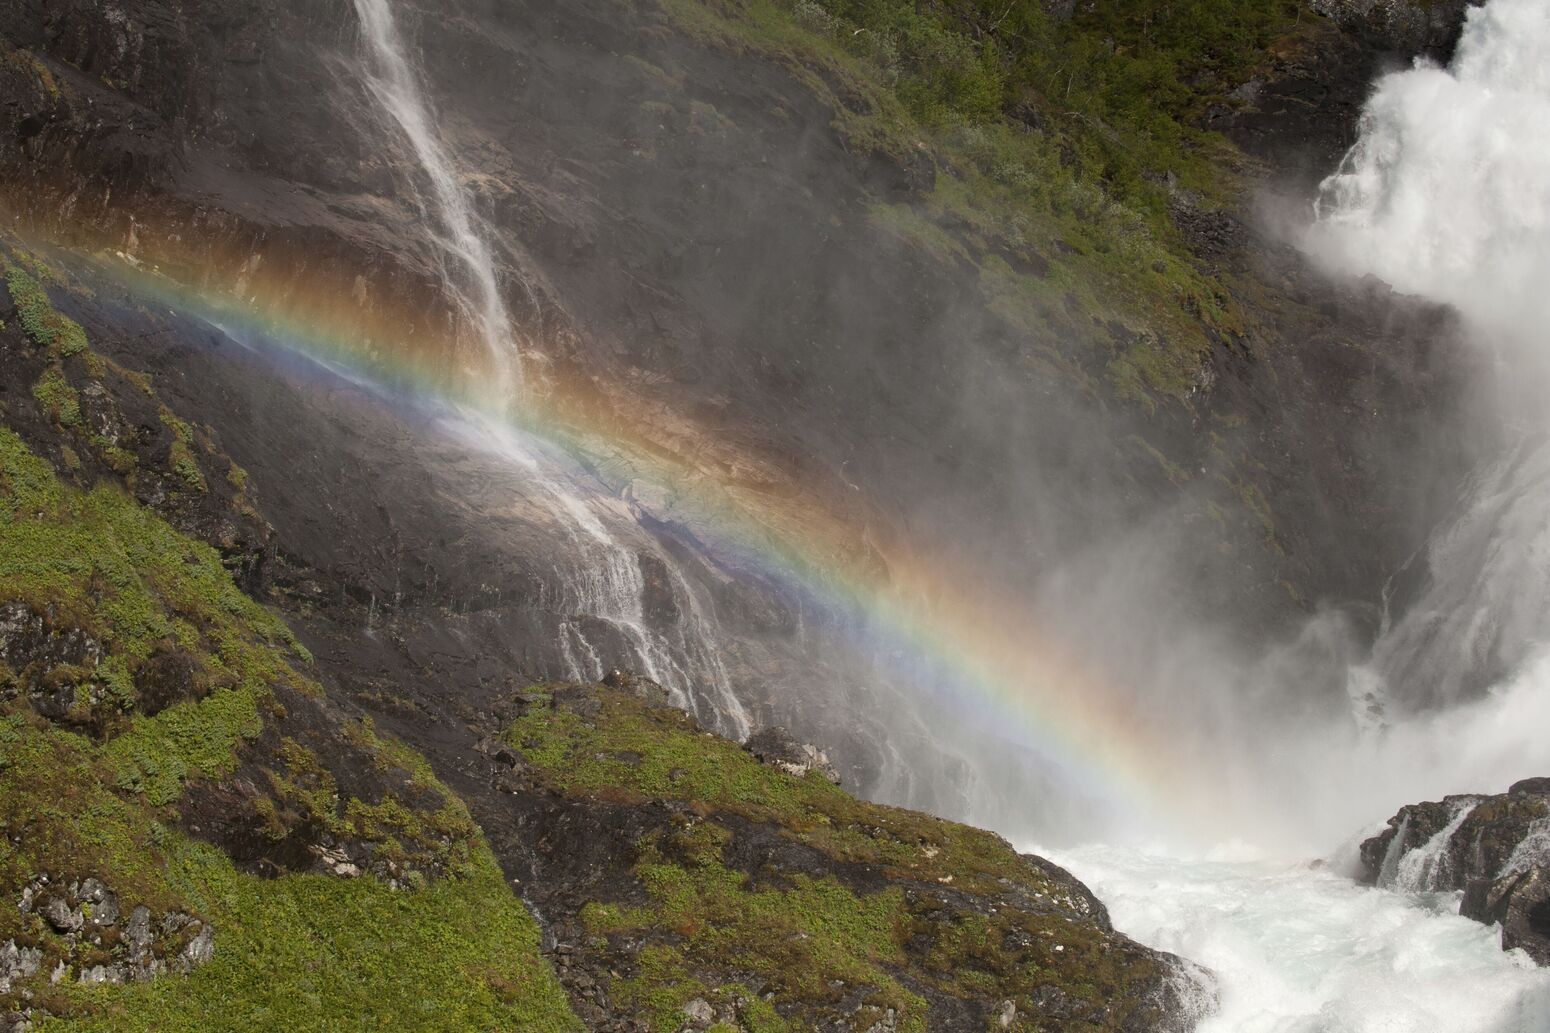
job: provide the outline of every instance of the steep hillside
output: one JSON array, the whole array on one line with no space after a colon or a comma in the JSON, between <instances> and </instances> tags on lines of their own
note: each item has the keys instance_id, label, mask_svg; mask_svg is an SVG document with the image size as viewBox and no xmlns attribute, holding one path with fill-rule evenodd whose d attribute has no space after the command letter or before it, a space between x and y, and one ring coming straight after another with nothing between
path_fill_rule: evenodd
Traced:
<instances>
[{"instance_id":1,"label":"steep hillside","mask_svg":"<svg viewBox=\"0 0 1550 1033\"><path fill-rule=\"evenodd\" d=\"M6 306L0 341L0 683L0 893L14 903L0 920L0 1027L8 1030L525 1029L985 1029L1188 1029L1201 991L1180 963L1114 933L1103 908L1074 878L983 831L859 801L818 774L787 774L701 729L649 681L510 689L514 665L493 685L409 665L409 642L393 671L367 663L372 635L330 624L305 594L270 589L296 575L245 471L225 454L213 429L186 422L161 399L158 379L109 359L50 295L88 303L87 290L12 242L5 257ZM348 657L314 658L276 614L239 589L237 578L321 639L365 638ZM396 719L422 741L458 792L384 727ZM357 700L385 713L375 722Z\"/></svg>"},{"instance_id":2,"label":"steep hillside","mask_svg":"<svg viewBox=\"0 0 1550 1033\"><path fill-rule=\"evenodd\" d=\"M1447 415L1450 381L1435 370L1449 333L1434 315L1377 295L1332 290L1255 227L1262 154L1280 169L1330 169L1384 47L1444 48L1459 5L1432 35L1350 15L1351 31L1296 3L1006 5L776 2L628 4L591 0L573 5L473 4L449 17L402 5L450 140L497 228L511 305L551 390L574 419L632 424L691 468L766 464L790 495L816 479L831 506L849 478L877 505L850 515L883 543L897 534L952 552L966 518L998 539L992 568L1027 576L1015 557L1083 549L1132 530L1177 497L1188 502L1174 531L1229 569L1260 571L1234 602L1263 620L1326 597L1375 597L1376 585L1413 549L1414 529L1390 533L1414 504L1410 487L1386 482L1379 460L1429 447L1418 414ZM145 4L121 21L84 2L48 11L14 0L6 17L12 134L3 154L12 207L38 229L113 246L204 288L345 320L379 348L440 338L448 316L408 154L356 81L357 34L349 4ZM473 360L467 339L424 360L443 372ZM1078 481L1091 489L1052 496L1042 485ZM1316 515L1300 508L1315 495L1336 508ZM1238 585L1213 567L1203 583Z\"/></svg>"}]
</instances>

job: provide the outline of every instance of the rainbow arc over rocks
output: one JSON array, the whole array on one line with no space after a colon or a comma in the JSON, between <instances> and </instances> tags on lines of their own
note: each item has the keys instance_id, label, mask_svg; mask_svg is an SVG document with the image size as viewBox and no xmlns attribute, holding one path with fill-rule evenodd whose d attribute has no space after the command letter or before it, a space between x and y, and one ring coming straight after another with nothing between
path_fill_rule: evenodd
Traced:
<instances>
[{"instance_id":1,"label":"rainbow arc over rocks","mask_svg":"<svg viewBox=\"0 0 1550 1033\"><path fill-rule=\"evenodd\" d=\"M1213 842L1230 834L1213 785L1160 725L1039 629L1018 601L992 596L944 564L902 542L860 543L855 503L827 505L808 487L795 494L755 461L756 477L690 461L662 438L683 434L681 420L666 431L649 415L662 411L647 404L644 418L623 419L629 392L600 390L596 384L540 373L519 405L494 407L480 397L477 368L448 369L449 341L396 338L359 316L357 300L344 293L298 301L294 293L282 300L189 284L98 253L93 269L139 300L206 321L249 344L307 360L323 375L343 375L374 387L385 397L438 406L537 443L545 455L591 470L628 468L635 506L643 484L653 498L671 498L671 520L687 526L709 549L747 566L865 630L870 653L897 657L911 680L964 713L976 726L1021 746L1085 796L1104 803L1129 828Z\"/></svg>"}]
</instances>

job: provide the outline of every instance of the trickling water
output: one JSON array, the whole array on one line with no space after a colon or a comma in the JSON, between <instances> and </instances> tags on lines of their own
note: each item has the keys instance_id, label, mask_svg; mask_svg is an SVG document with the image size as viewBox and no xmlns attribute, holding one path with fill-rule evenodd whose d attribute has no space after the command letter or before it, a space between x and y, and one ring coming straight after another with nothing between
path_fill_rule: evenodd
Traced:
<instances>
[{"instance_id":1,"label":"trickling water","mask_svg":"<svg viewBox=\"0 0 1550 1033\"><path fill-rule=\"evenodd\" d=\"M1532 867L1550 865L1550 817L1539 819L1531 825L1528 832L1515 848L1496 876L1497 879L1504 879L1528 870Z\"/></svg>"},{"instance_id":2,"label":"trickling water","mask_svg":"<svg viewBox=\"0 0 1550 1033\"><path fill-rule=\"evenodd\" d=\"M752 730L752 721L736 694L720 657L722 637L713 615L671 557L640 526L623 503L609 493L604 485L560 464L540 446L507 426L494 424L474 413L446 427L474 447L494 452L524 471L534 489L528 498L546 511L566 537L567 546L557 558L541 604L561 616L555 634L564 669L553 673L577 680L600 680L614 666L630 668L664 686L678 704L692 711L703 723L732 738L745 738ZM641 563L644 555L659 563L670 581L671 614L648 614L650 590Z\"/></svg>"},{"instance_id":3,"label":"trickling water","mask_svg":"<svg viewBox=\"0 0 1550 1033\"><path fill-rule=\"evenodd\" d=\"M1390 841L1387 848L1377 876L1377 884L1382 887L1391 888L1397 883L1399 876L1399 865L1406 852L1405 843L1407 839L1411 822L1411 815L1407 812L1402 818L1394 836Z\"/></svg>"},{"instance_id":4,"label":"trickling water","mask_svg":"<svg viewBox=\"0 0 1550 1033\"><path fill-rule=\"evenodd\" d=\"M373 59L365 81L376 102L401 130L413 150L430 192L427 201L441 232L433 234L441 253L443 278L468 319L477 327L496 375L494 401L504 410L521 388L521 353L514 333L485 229L437 132L414 69L406 53L390 0L353 0Z\"/></svg>"}]
</instances>

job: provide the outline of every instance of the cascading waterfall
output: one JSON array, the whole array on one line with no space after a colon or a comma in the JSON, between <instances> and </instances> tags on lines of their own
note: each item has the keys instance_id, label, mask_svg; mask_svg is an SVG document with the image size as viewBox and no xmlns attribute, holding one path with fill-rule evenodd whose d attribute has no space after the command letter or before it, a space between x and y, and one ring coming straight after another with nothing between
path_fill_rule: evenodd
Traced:
<instances>
[{"instance_id":1,"label":"cascading waterfall","mask_svg":"<svg viewBox=\"0 0 1550 1033\"><path fill-rule=\"evenodd\" d=\"M1550 816L1536 820L1531 826L1528 833L1519 843L1496 875L1497 879L1504 879L1527 870L1535 866L1550 863Z\"/></svg>"},{"instance_id":2,"label":"cascading waterfall","mask_svg":"<svg viewBox=\"0 0 1550 1033\"><path fill-rule=\"evenodd\" d=\"M1405 803L1468 789L1496 790L1550 765L1544 734L1550 716L1550 466L1542 393L1550 361L1543 337L1550 315L1550 76L1550 4L1542 0L1491 0L1470 10L1456 58L1448 69L1426 64L1383 78L1366 108L1359 141L1322 189L1305 247L1338 275L1376 275L1397 289L1454 307L1503 371L1500 415L1519 442L1502 459L1477 473L1454 521L1426 549L1424 589L1401 603L1370 656L1351 671L1350 712L1282 733L1274 744L1257 728L1253 748L1266 755L1251 772L1267 811L1277 808L1270 786L1315 803L1316 820L1373 820ZM1117 926L1155 946L1176 950L1218 972L1221 1004L1201 1033L1543 1033L1550 1030L1550 977L1526 958L1501 953L1498 932L1458 917L1456 894L1436 892L1451 883L1449 846L1477 801L1460 798L1447 825L1419 849L1391 848L1376 889L1358 888L1331 866L1287 865L1238 849L1199 859L1103 847L1075 850L1059 858L1105 898ZM1550 831L1541 824L1503 869L1550 857Z\"/></svg>"},{"instance_id":3,"label":"cascading waterfall","mask_svg":"<svg viewBox=\"0 0 1550 1033\"><path fill-rule=\"evenodd\" d=\"M1519 439L1506 455L1478 473L1452 524L1436 535L1424 554L1425 589L1388 623L1368 662L1353 674L1353 698L1394 710L1385 719L1399 723L1419 711L1480 701L1528 716L1545 693L1542 665L1550 613L1550 433L1540 396L1550 365L1541 330L1550 320L1550 133L1550 67L1542 58L1550 44L1550 5L1538 0L1494 0L1470 10L1455 58L1447 69L1424 63L1381 80L1364 113L1359 141L1322 186L1306 243L1309 251L1338 273L1379 276L1397 289L1453 306L1503 372L1498 416Z\"/></svg>"},{"instance_id":4,"label":"cascading waterfall","mask_svg":"<svg viewBox=\"0 0 1550 1033\"><path fill-rule=\"evenodd\" d=\"M427 216L432 212L440 231L432 234L441 253L443 278L468 319L477 327L495 374L496 403L502 408L511 403L522 384L522 359L483 225L436 131L413 66L408 59L390 0L353 0L373 60L364 81L381 110L399 127L412 149L429 190Z\"/></svg>"},{"instance_id":5,"label":"cascading waterfall","mask_svg":"<svg viewBox=\"0 0 1550 1033\"><path fill-rule=\"evenodd\" d=\"M1446 69L1426 64L1382 79L1364 113L1360 138L1338 171L1323 184L1308 248L1337 270L1355 275L1374 274L1399 290L1453 305L1499 347L1539 350L1536 332L1550 320L1550 183L1550 64L1543 59L1550 40L1550 6L1539 0L1494 0L1470 11L1454 62Z\"/></svg>"},{"instance_id":6,"label":"cascading waterfall","mask_svg":"<svg viewBox=\"0 0 1550 1033\"><path fill-rule=\"evenodd\" d=\"M1542 330L1550 318L1550 138L1550 66L1542 59L1550 40L1550 6L1538 0L1495 0L1471 11L1454 60L1448 69L1424 65L1382 79L1365 113L1360 141L1321 189L1308 250L1340 273L1377 275L1397 289L1456 307L1504 372L1500 390L1507 427L1521 438L1510 454L1479 474L1458 519L1426 551L1427 590L1388 629L1368 665L1380 695L1410 708L1456 704L1521 671L1542 648L1550 609L1550 440L1539 393L1550 370L1550 350L1544 349Z\"/></svg>"},{"instance_id":7,"label":"cascading waterfall","mask_svg":"<svg viewBox=\"0 0 1550 1033\"><path fill-rule=\"evenodd\" d=\"M1430 542L1423 557L1427 579L1425 591L1407 603L1381 637L1366 670L1373 675L1386 708L1402 718L1406 710L1453 705L1477 697L1522 668L1540 647L1550 620L1550 476L1550 440L1536 433L1517 443L1508 456L1486 467L1476 478L1460 515Z\"/></svg>"},{"instance_id":8,"label":"cascading waterfall","mask_svg":"<svg viewBox=\"0 0 1550 1033\"><path fill-rule=\"evenodd\" d=\"M751 731L751 724L717 655L715 624L673 563L625 513L615 513L609 499L599 498L608 520L583 495L601 496L600 484L573 489L568 475L512 430L483 423L487 441L529 473L539 501L566 531L574 547L554 571L564 615L557 632L568 678L598 679L615 663L633 667L662 685L712 727L740 739ZM410 145L419 170L417 201L438 249L444 286L479 335L494 375L482 399L486 408L501 414L520 401L523 386L523 352L503 295L489 230L459 178L456 165L440 137L389 0L354 0L370 58L363 75L369 94ZM638 549L647 548L670 571L679 612L669 629L655 626L646 613L646 586ZM627 654L590 640L580 615L611 627Z\"/></svg>"}]
</instances>

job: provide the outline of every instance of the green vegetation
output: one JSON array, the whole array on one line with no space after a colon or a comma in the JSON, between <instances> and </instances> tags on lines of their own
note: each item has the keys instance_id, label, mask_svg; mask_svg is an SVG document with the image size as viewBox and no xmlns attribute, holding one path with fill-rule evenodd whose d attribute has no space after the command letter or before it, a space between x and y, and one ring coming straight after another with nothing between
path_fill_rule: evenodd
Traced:
<instances>
[{"instance_id":1,"label":"green vegetation","mask_svg":"<svg viewBox=\"0 0 1550 1033\"><path fill-rule=\"evenodd\" d=\"M147 397L155 398L148 376L125 368L93 351L81 325L56 310L44 284L65 282L63 277L37 256L12 241L0 259L8 289L27 339L41 351L45 365L31 391L42 413L58 428L76 433L80 441L109 469L125 477L133 476L141 461L136 454L98 433L88 433L82 409L81 393L75 385L85 378L100 383L112 373L122 378ZM197 457L199 440L193 428L162 404L158 415L171 436L165 466L173 476L175 486L197 494L206 494L210 488ZM242 515L258 517L245 493L247 475L227 460L231 471L227 478L238 494L231 506ZM65 444L62 453L77 460L66 464L71 473L79 472L79 453ZM205 452L214 451L205 440Z\"/></svg>"},{"instance_id":2,"label":"green vegetation","mask_svg":"<svg viewBox=\"0 0 1550 1033\"><path fill-rule=\"evenodd\" d=\"M1304 7L1296 0L1099 0L1077 3L1070 19L1054 18L1038 0L663 0L663 7L680 27L715 45L761 53L781 61L835 112L835 127L855 150L887 153L908 166L934 165L936 181L916 208L880 210L874 217L935 254L961 254L988 271L992 296L1040 316L1036 347L1052 350L1059 338L1110 350L1109 380L1118 394L1151 409L1157 396L1187 399L1200 358L1215 337L1243 333L1243 319L1220 276L1199 264L1169 217L1169 205L1179 195L1209 209L1233 196L1236 157L1229 144L1195 126L1208 105L1233 103L1226 94L1249 76L1279 42L1295 35ZM1120 349L1078 315L1121 320L1144 333L1149 342ZM997 255L1017 256L1025 270L1008 276L990 265Z\"/></svg>"},{"instance_id":3,"label":"green vegetation","mask_svg":"<svg viewBox=\"0 0 1550 1033\"><path fill-rule=\"evenodd\" d=\"M797 1031L840 1018L861 1030L893 1013L899 1030L927 1030L931 1024L924 989L981 1001L1013 1000L1025 1016L1019 1029L1035 1029L1036 1000L1059 994L1076 1014L1092 1013L1092 1030L1118 1028L1123 1016L1100 1014L1108 1002L1141 996L1131 989L1159 976L1156 960L1113 937L1086 915L1069 882L1017 853L998 836L927 816L859 801L815 773L799 779L756 761L735 744L705 732L679 710L649 705L626 693L597 688L601 708L573 705L579 688L534 687L522 697L526 710L504 734L542 784L577 800L629 804L672 801L669 821L638 839L632 873L640 894L620 885L618 896L589 902L579 916L603 965L622 967L610 993L649 1019L656 1031L677 1031L684 1006L699 997L754 1031ZM750 863L735 842L752 827L786 845L791 857L776 870Z\"/></svg>"},{"instance_id":4,"label":"green vegetation","mask_svg":"<svg viewBox=\"0 0 1550 1033\"><path fill-rule=\"evenodd\" d=\"M33 387L33 396L45 413L56 425L66 428L75 428L81 424L80 397L57 364L46 368Z\"/></svg>"},{"instance_id":5,"label":"green vegetation","mask_svg":"<svg viewBox=\"0 0 1550 1033\"><path fill-rule=\"evenodd\" d=\"M189 488L202 493L209 489L194 454L194 433L192 428L163 404L160 408L160 420L172 432L173 441L170 447L169 458L172 469Z\"/></svg>"},{"instance_id":6,"label":"green vegetation","mask_svg":"<svg viewBox=\"0 0 1550 1033\"><path fill-rule=\"evenodd\" d=\"M48 67L28 50L11 49L7 46L4 53L5 62L34 78L43 95L52 102L57 102L61 95L60 87Z\"/></svg>"},{"instance_id":7,"label":"green vegetation","mask_svg":"<svg viewBox=\"0 0 1550 1033\"><path fill-rule=\"evenodd\" d=\"M659 1030L676 1030L682 1003L696 997L750 997L745 987L711 988L689 973L713 964L757 977L762 986L782 1000L820 1009L837 1003L834 983L870 988L865 1007L852 1022L862 1030L883 1018L889 1009L908 1017L900 1030L924 1031L925 1002L894 979L889 970L902 961L901 922L907 912L899 889L865 895L852 892L832 877L795 876L788 887L756 887L744 873L728 868L721 860L721 850L730 835L714 822L695 822L643 844L636 873L649 892L652 903L639 907L592 906L582 915L590 933L599 934L671 930L678 942L655 944L642 953L639 974L615 990ZM771 1013L762 1028L794 1031L808 1027L800 1021L788 1023Z\"/></svg>"},{"instance_id":8,"label":"green vegetation","mask_svg":"<svg viewBox=\"0 0 1550 1033\"><path fill-rule=\"evenodd\" d=\"M62 359L86 351L88 343L84 332L78 324L55 310L43 285L20 265L19 258L5 264L6 282L23 329L35 345L50 350L51 357Z\"/></svg>"},{"instance_id":9,"label":"green vegetation","mask_svg":"<svg viewBox=\"0 0 1550 1033\"><path fill-rule=\"evenodd\" d=\"M25 987L36 1005L59 1017L40 1029L183 1031L398 1029L461 1031L475 1029L571 1030L580 1028L538 951L536 925L509 890L464 806L436 782L422 758L358 721L339 728L350 762L401 780L406 788L367 802L344 793L315 752L285 737L272 757L258 749L265 727L285 728L286 700L304 700L320 691L301 670L309 658L282 623L234 587L213 549L184 537L111 485L86 492L67 486L9 430L0 428L0 602L19 602L80 648L65 662L0 670L0 939L43 949L47 963ZM215 928L215 955L188 976L166 975L144 984L94 987L73 980L85 966L110 962L112 941L71 943L14 905L22 888L47 871L56 883L93 876L113 887L125 912L142 903L155 913L188 912ZM191 786L232 774L245 759L268 781L253 804L281 838L311 820L341 838L376 842L375 862L402 879L291 874L269 880L241 872L228 856L177 829ZM151 715L140 706L148 674L166 656L180 658L182 696ZM51 721L29 704L29 694L73 691L67 712ZM46 977L59 961L71 966L71 977L55 986ZM18 1005L13 995L0 998L0 1009Z\"/></svg>"},{"instance_id":10,"label":"green vegetation","mask_svg":"<svg viewBox=\"0 0 1550 1033\"><path fill-rule=\"evenodd\" d=\"M914 812L887 808L861 801L815 772L798 779L756 762L735 744L703 731L689 715L672 708L652 708L623 694L607 692L598 720L590 721L563 707L536 706L509 728L505 739L542 770L547 783L571 793L599 794L624 803L666 798L688 801L754 821L775 824L838 860L882 865L899 874L929 882L951 876L960 888L993 892L1003 878L1028 878L1028 866L1005 841L993 833Z\"/></svg>"},{"instance_id":11,"label":"green vegetation","mask_svg":"<svg viewBox=\"0 0 1550 1033\"><path fill-rule=\"evenodd\" d=\"M492 1030L568 1033L581 1028L540 956L536 925L507 888L486 848L466 876L410 892L394 892L370 879L345 880L321 876L290 876L266 881L236 873L227 859L211 847L182 840L166 852L165 885L197 913L212 916L217 933L215 958L185 978L165 978L132 987L71 987L53 1001L70 1019L41 1025L40 1033L58 1030L175 1033L254 1033L382 1029L456 1032Z\"/></svg>"}]
</instances>

